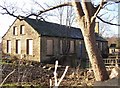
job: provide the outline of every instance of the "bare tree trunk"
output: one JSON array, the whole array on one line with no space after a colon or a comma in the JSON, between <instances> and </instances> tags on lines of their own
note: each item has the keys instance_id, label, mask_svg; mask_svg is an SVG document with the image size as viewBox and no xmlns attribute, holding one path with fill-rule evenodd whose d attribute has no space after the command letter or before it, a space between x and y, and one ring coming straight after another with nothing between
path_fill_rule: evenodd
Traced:
<instances>
[{"instance_id":1,"label":"bare tree trunk","mask_svg":"<svg viewBox=\"0 0 120 88\"><path fill-rule=\"evenodd\" d=\"M95 13L95 11L93 7L90 2L86 2L83 0L81 1L83 1L82 3L78 2L74 2L73 4L76 10L76 14L79 26L80 30L81 29L83 36L85 44L89 59L91 63L94 74L96 81L103 81L108 79L109 77L107 72L102 58L100 52L97 47L96 43L95 34L94 27L95 29L95 18L93 18L93 17Z\"/></svg>"},{"instance_id":2,"label":"bare tree trunk","mask_svg":"<svg viewBox=\"0 0 120 88\"><path fill-rule=\"evenodd\" d=\"M86 28L88 29L84 29L83 28L82 33L84 37L84 40L86 48L89 58L90 62L91 62L92 68L93 69L96 81L103 81L108 79L109 77L108 78L108 73L107 72L102 58L100 52L97 47L96 42L94 30L95 21L92 25L89 25L91 26Z\"/></svg>"}]
</instances>

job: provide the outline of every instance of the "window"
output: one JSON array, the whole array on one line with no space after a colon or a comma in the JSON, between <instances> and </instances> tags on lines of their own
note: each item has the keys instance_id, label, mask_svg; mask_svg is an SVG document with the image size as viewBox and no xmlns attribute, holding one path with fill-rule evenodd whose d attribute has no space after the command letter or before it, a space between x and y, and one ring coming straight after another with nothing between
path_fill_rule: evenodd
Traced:
<instances>
[{"instance_id":1,"label":"window","mask_svg":"<svg viewBox=\"0 0 120 88\"><path fill-rule=\"evenodd\" d=\"M63 54L63 43L62 45L63 41L61 39L60 42L60 54Z\"/></svg>"},{"instance_id":2,"label":"window","mask_svg":"<svg viewBox=\"0 0 120 88\"><path fill-rule=\"evenodd\" d=\"M79 45L78 49L77 50L78 55L79 57L82 56L83 47L82 42L83 41L78 41Z\"/></svg>"},{"instance_id":3,"label":"window","mask_svg":"<svg viewBox=\"0 0 120 88\"><path fill-rule=\"evenodd\" d=\"M74 53L74 41L70 41L70 53Z\"/></svg>"},{"instance_id":4,"label":"window","mask_svg":"<svg viewBox=\"0 0 120 88\"><path fill-rule=\"evenodd\" d=\"M97 41L96 43L97 47L99 47L99 43Z\"/></svg>"},{"instance_id":5,"label":"window","mask_svg":"<svg viewBox=\"0 0 120 88\"><path fill-rule=\"evenodd\" d=\"M7 53L11 53L11 41L9 40L7 40Z\"/></svg>"},{"instance_id":6,"label":"window","mask_svg":"<svg viewBox=\"0 0 120 88\"><path fill-rule=\"evenodd\" d=\"M26 26L22 25L20 27L20 34L25 34L25 27Z\"/></svg>"},{"instance_id":7,"label":"window","mask_svg":"<svg viewBox=\"0 0 120 88\"><path fill-rule=\"evenodd\" d=\"M26 53L30 55L33 55L33 40L31 39L27 39L27 42Z\"/></svg>"},{"instance_id":8,"label":"window","mask_svg":"<svg viewBox=\"0 0 120 88\"><path fill-rule=\"evenodd\" d=\"M100 49L102 52L103 47L102 49L103 45L101 41L100 44Z\"/></svg>"},{"instance_id":9,"label":"window","mask_svg":"<svg viewBox=\"0 0 120 88\"><path fill-rule=\"evenodd\" d=\"M53 40L47 40L47 55L53 55Z\"/></svg>"},{"instance_id":10,"label":"window","mask_svg":"<svg viewBox=\"0 0 120 88\"><path fill-rule=\"evenodd\" d=\"M17 35L17 27L15 27L17 26L13 27L13 35Z\"/></svg>"},{"instance_id":11,"label":"window","mask_svg":"<svg viewBox=\"0 0 120 88\"><path fill-rule=\"evenodd\" d=\"M17 54L21 54L21 41L20 40L16 40L16 52Z\"/></svg>"}]
</instances>

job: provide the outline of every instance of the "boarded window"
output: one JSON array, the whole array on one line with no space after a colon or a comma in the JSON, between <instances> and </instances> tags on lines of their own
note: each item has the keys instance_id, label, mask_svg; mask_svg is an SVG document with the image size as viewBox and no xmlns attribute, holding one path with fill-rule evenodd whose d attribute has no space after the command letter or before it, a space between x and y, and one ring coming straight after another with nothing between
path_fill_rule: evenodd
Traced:
<instances>
[{"instance_id":1,"label":"boarded window","mask_svg":"<svg viewBox=\"0 0 120 88\"><path fill-rule=\"evenodd\" d=\"M74 41L70 41L70 53L74 53Z\"/></svg>"},{"instance_id":2,"label":"boarded window","mask_svg":"<svg viewBox=\"0 0 120 88\"><path fill-rule=\"evenodd\" d=\"M60 54L63 54L63 42L64 41L60 40Z\"/></svg>"},{"instance_id":3,"label":"boarded window","mask_svg":"<svg viewBox=\"0 0 120 88\"><path fill-rule=\"evenodd\" d=\"M103 42L103 49L102 49L105 55L106 54L108 53L108 49L107 42Z\"/></svg>"},{"instance_id":4,"label":"boarded window","mask_svg":"<svg viewBox=\"0 0 120 88\"><path fill-rule=\"evenodd\" d=\"M13 28L13 35L17 35L17 27L15 25Z\"/></svg>"},{"instance_id":5,"label":"boarded window","mask_svg":"<svg viewBox=\"0 0 120 88\"><path fill-rule=\"evenodd\" d=\"M97 47L99 47L99 43L97 41L96 43Z\"/></svg>"},{"instance_id":6,"label":"boarded window","mask_svg":"<svg viewBox=\"0 0 120 88\"><path fill-rule=\"evenodd\" d=\"M20 27L20 34L25 34L25 27L26 26L22 25Z\"/></svg>"},{"instance_id":7,"label":"boarded window","mask_svg":"<svg viewBox=\"0 0 120 88\"><path fill-rule=\"evenodd\" d=\"M102 52L103 47L102 49L103 45L101 41L100 44L100 49Z\"/></svg>"},{"instance_id":8,"label":"boarded window","mask_svg":"<svg viewBox=\"0 0 120 88\"><path fill-rule=\"evenodd\" d=\"M77 51L78 54L77 54L80 59L80 56L82 56L83 48L82 41L78 41L79 45L77 48L78 48Z\"/></svg>"},{"instance_id":9,"label":"boarded window","mask_svg":"<svg viewBox=\"0 0 120 88\"><path fill-rule=\"evenodd\" d=\"M47 55L53 55L53 40L47 40Z\"/></svg>"},{"instance_id":10,"label":"boarded window","mask_svg":"<svg viewBox=\"0 0 120 88\"><path fill-rule=\"evenodd\" d=\"M82 52L83 45L82 47L82 41L79 41L79 48Z\"/></svg>"},{"instance_id":11,"label":"boarded window","mask_svg":"<svg viewBox=\"0 0 120 88\"><path fill-rule=\"evenodd\" d=\"M7 40L7 53L11 53L11 41L9 40Z\"/></svg>"},{"instance_id":12,"label":"boarded window","mask_svg":"<svg viewBox=\"0 0 120 88\"><path fill-rule=\"evenodd\" d=\"M21 41L20 40L16 40L16 52L17 54L21 54Z\"/></svg>"},{"instance_id":13,"label":"boarded window","mask_svg":"<svg viewBox=\"0 0 120 88\"><path fill-rule=\"evenodd\" d=\"M27 39L27 44L25 45L27 45L26 49L26 53L30 55L33 55L33 40L31 39Z\"/></svg>"}]
</instances>

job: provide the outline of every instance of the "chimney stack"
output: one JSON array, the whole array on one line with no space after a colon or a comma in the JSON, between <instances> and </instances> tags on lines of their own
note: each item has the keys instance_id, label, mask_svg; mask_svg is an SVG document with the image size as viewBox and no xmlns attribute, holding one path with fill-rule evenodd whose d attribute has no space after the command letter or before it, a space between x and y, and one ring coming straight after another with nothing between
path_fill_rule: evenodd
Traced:
<instances>
[{"instance_id":1,"label":"chimney stack","mask_svg":"<svg viewBox=\"0 0 120 88\"><path fill-rule=\"evenodd\" d=\"M98 33L99 35L99 22L95 22L95 33Z\"/></svg>"}]
</instances>

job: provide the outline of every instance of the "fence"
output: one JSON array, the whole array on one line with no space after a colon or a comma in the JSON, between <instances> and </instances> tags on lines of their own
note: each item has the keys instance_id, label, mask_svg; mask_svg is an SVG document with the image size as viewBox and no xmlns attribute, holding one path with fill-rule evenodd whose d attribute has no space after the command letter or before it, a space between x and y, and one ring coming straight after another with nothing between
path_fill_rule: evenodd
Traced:
<instances>
[{"instance_id":1,"label":"fence","mask_svg":"<svg viewBox=\"0 0 120 88\"><path fill-rule=\"evenodd\" d=\"M120 66L120 57L117 53L116 55L112 56L114 55L110 56L108 57L110 58L103 59L104 62L106 67L111 69L112 68L116 66Z\"/></svg>"},{"instance_id":2,"label":"fence","mask_svg":"<svg viewBox=\"0 0 120 88\"><path fill-rule=\"evenodd\" d=\"M105 65L107 69L111 69L115 67L115 66L119 66L120 68L120 54L117 54L113 55L109 55L109 57L108 58L104 58L103 60ZM91 67L91 63L90 65L89 59L86 60L87 64L87 67L86 68L90 69Z\"/></svg>"}]
</instances>

